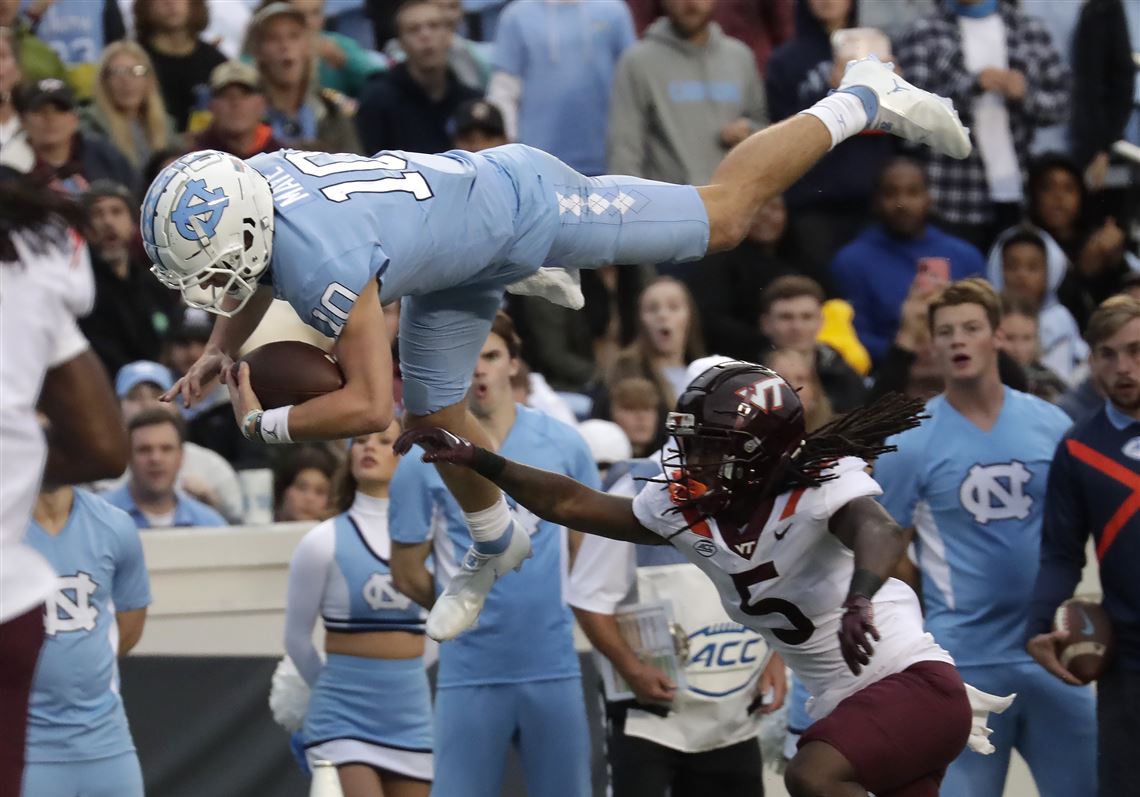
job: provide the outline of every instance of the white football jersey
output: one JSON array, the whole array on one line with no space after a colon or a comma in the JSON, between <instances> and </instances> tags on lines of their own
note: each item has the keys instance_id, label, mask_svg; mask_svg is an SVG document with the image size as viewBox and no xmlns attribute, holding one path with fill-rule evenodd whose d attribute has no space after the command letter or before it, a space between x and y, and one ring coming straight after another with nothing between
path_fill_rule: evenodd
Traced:
<instances>
[{"instance_id":1,"label":"white football jersey","mask_svg":"<svg viewBox=\"0 0 1140 797\"><path fill-rule=\"evenodd\" d=\"M816 719L826 716L844 698L867 685L925 659L952 663L951 657L924 630L917 595L903 582L890 578L874 596L875 624L882 636L869 665L855 677L842 658L838 641L839 621L854 569L854 554L829 530L828 521L840 508L856 498L882 494L878 484L864 472L864 461L845 457L832 470L838 476L816 488L794 490L778 496L757 539L727 540L713 519L698 520L699 515L679 511L669 484L651 482L635 499L633 509L642 526L665 538L712 579L731 618L761 633L780 654L814 696L808 712Z\"/></svg>"},{"instance_id":2,"label":"white football jersey","mask_svg":"<svg viewBox=\"0 0 1140 797\"><path fill-rule=\"evenodd\" d=\"M32 608L52 591L55 576L45 559L21 544L40 485L47 452L44 436L34 414L46 371L71 360L89 347L78 327L77 318L88 313L94 303L94 281L86 245L76 233L70 232L48 243L18 233L14 238L18 261L0 263L0 549L0 621L6 621Z\"/></svg>"}]
</instances>

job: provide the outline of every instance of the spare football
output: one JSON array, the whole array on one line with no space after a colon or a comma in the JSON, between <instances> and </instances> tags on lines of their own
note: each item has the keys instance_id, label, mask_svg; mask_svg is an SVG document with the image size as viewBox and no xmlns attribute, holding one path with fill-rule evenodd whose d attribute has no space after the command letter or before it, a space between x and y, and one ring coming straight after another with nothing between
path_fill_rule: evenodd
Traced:
<instances>
[{"instance_id":1,"label":"spare football","mask_svg":"<svg viewBox=\"0 0 1140 797\"><path fill-rule=\"evenodd\" d=\"M1108 614L1099 603L1078 599L1071 599L1064 602L1056 611L1053 629L1068 632L1068 639L1058 651L1060 662L1071 674L1083 683L1090 683L1102 676L1107 669L1112 651L1112 629Z\"/></svg>"},{"instance_id":2,"label":"spare football","mask_svg":"<svg viewBox=\"0 0 1140 797\"><path fill-rule=\"evenodd\" d=\"M300 341L280 341L260 346L240 359L249 364L251 387L265 409L298 404L339 389L345 384L345 378L334 358L318 347Z\"/></svg>"}]
</instances>

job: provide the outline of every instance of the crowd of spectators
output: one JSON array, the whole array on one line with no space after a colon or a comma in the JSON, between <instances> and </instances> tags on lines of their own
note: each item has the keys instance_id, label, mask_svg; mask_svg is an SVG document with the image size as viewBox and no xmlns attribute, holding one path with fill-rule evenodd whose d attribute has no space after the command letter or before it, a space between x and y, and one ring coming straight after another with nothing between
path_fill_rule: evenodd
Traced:
<instances>
[{"instance_id":1,"label":"crowd of spectators","mask_svg":"<svg viewBox=\"0 0 1140 797\"><path fill-rule=\"evenodd\" d=\"M1137 131L1128 30L1140 24L1118 0L1087 2L1080 14L1033 16L1042 3L907 1L889 13L873 0L632 1L478 3L435 0L402 3L167 0L24 3L0 2L0 176L26 173L84 201L97 282L97 303L83 328L112 376L137 361L160 362L180 374L209 333L209 318L188 310L149 276L138 233L138 195L161 166L188 149L217 148L244 157L287 146L346 152L476 150L516 140L544 148L586 173L629 173L653 179L701 184L729 149L756 129L795 114L836 85L853 39L835 33L859 25L854 44L891 58L915 84L951 97L974 134L975 152L963 162L907 149L889 136L866 135L835 149L793 189L764 206L742 246L693 266L606 268L583 274L584 309L569 310L533 297L510 297L507 307L520 331L531 399L559 405L565 417L614 419L628 434L636 454L660 443L659 419L675 399L688 364L707 353L778 362L797 373L804 364L829 409L841 413L890 388L931 395L939 389L923 319L928 300L948 281L983 275L1003 294L1003 378L1065 407L1090 406L1083 328L1095 306L1134 280L1138 204L1128 164L1110 153L1113 142ZM238 468L276 466L229 430L225 392L220 390L179 435L216 450ZM299 517L286 484L261 499L280 517ZM217 33L237 20L243 35Z\"/></svg>"},{"instance_id":2,"label":"crowd of spectators","mask_svg":"<svg viewBox=\"0 0 1140 797\"><path fill-rule=\"evenodd\" d=\"M796 114L837 87L847 56L869 52L894 61L911 83L953 99L976 148L959 162L870 133L839 146L785 195L766 204L740 248L684 267L608 267L581 274L586 307L573 311L533 297L510 297L505 304L521 336L522 369L514 384L518 398L611 439L620 428L622 449L643 457L663 444L663 417L685 385L688 364L712 353L767 363L800 388L812 429L890 389L930 398L945 387L928 326L929 304L949 282L983 276L1003 298L998 335L1001 381L1059 406L1076 422L1104 405L1104 389L1089 372L1085 328L1096 307L1118 292L1140 296L1138 167L1112 149L1121 138L1140 146L1140 98L1132 52L1140 47L1140 7L1118 0L1063 4L1020 0L407 0L34 0L0 0L0 180L23 174L83 201L97 297L83 329L116 385L130 436L130 465L104 495L144 527L322 519L335 514L333 482L346 450L339 444L298 446L270 453L245 441L234 426L224 387L188 413L156 400L201 352L212 322L153 280L139 236L138 199L157 170L188 150L212 147L243 158L284 147L341 152L476 150L516 141L546 149L585 174L624 173L677 183L705 183L727 151L754 131ZM238 476L269 469L273 480Z\"/></svg>"}]
</instances>

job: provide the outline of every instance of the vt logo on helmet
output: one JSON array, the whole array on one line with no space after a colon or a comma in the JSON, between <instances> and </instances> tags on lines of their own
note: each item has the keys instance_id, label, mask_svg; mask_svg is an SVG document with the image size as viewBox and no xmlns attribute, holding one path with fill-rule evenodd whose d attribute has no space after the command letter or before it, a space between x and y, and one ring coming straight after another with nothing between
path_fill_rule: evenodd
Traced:
<instances>
[{"instance_id":1,"label":"vt logo on helmet","mask_svg":"<svg viewBox=\"0 0 1140 797\"><path fill-rule=\"evenodd\" d=\"M221 220L223 211L229 204L229 199L221 187L211 190L207 189L204 179L190 180L171 214L171 219L180 235L187 240L196 241L212 238Z\"/></svg>"}]
</instances>

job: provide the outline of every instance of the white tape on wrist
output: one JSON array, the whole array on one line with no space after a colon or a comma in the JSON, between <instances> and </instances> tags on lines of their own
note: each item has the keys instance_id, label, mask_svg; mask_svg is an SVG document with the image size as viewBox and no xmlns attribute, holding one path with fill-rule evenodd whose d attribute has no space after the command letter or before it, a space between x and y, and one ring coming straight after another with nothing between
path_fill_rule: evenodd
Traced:
<instances>
[{"instance_id":1,"label":"white tape on wrist","mask_svg":"<svg viewBox=\"0 0 1140 797\"><path fill-rule=\"evenodd\" d=\"M293 442L289 434L288 417L293 405L267 410L262 414L260 426L260 436L262 441L268 444L287 444Z\"/></svg>"}]
</instances>

